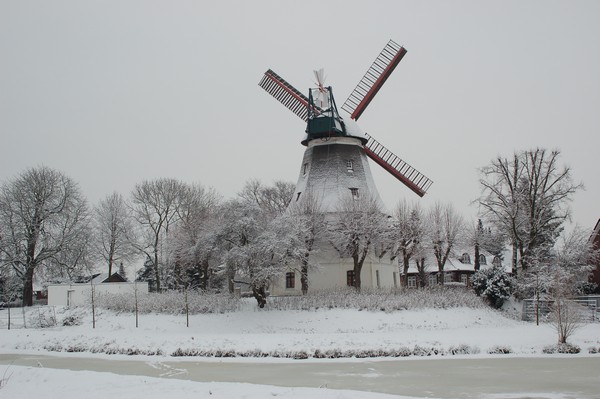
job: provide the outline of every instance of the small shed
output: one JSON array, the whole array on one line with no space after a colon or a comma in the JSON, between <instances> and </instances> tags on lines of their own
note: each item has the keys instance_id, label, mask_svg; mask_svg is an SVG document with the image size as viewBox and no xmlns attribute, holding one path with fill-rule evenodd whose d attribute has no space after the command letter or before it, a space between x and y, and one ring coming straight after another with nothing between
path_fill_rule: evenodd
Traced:
<instances>
[{"instance_id":1,"label":"small shed","mask_svg":"<svg viewBox=\"0 0 600 399\"><path fill-rule=\"evenodd\" d=\"M138 293L148 293L148 282L128 282L116 272L111 275L105 274L98 274L91 276L84 282L57 284L48 285L48 305L55 306L83 306L91 303L92 289L93 287L94 296L129 293L134 296L136 289Z\"/></svg>"}]
</instances>

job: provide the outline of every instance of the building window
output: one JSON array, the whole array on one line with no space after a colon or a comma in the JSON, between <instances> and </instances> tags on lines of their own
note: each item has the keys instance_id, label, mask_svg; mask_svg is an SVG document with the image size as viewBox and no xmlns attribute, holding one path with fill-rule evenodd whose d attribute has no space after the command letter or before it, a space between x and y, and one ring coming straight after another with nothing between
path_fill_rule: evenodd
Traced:
<instances>
[{"instance_id":1,"label":"building window","mask_svg":"<svg viewBox=\"0 0 600 399\"><path fill-rule=\"evenodd\" d=\"M297 195L296 201L298 201L300 197L301 193L302 192L298 192Z\"/></svg>"},{"instance_id":2,"label":"building window","mask_svg":"<svg viewBox=\"0 0 600 399\"><path fill-rule=\"evenodd\" d=\"M347 160L346 163L347 170L350 172L353 172L354 168L353 170L353 161L351 160Z\"/></svg>"},{"instance_id":3,"label":"building window","mask_svg":"<svg viewBox=\"0 0 600 399\"><path fill-rule=\"evenodd\" d=\"M408 288L416 288L417 286L416 276L408 276L407 283Z\"/></svg>"},{"instance_id":4,"label":"building window","mask_svg":"<svg viewBox=\"0 0 600 399\"><path fill-rule=\"evenodd\" d=\"M285 278L286 276L286 289L296 288L295 287L295 273L293 272L287 272Z\"/></svg>"},{"instance_id":5,"label":"building window","mask_svg":"<svg viewBox=\"0 0 600 399\"><path fill-rule=\"evenodd\" d=\"M434 286L438 284L437 275L435 274L430 274L428 277L428 285L430 286Z\"/></svg>"},{"instance_id":6,"label":"building window","mask_svg":"<svg viewBox=\"0 0 600 399\"><path fill-rule=\"evenodd\" d=\"M308 170L308 163L304 163L303 168L303 176L305 176L307 174Z\"/></svg>"},{"instance_id":7,"label":"building window","mask_svg":"<svg viewBox=\"0 0 600 399\"><path fill-rule=\"evenodd\" d=\"M487 261L485 255L481 254L479 256L479 261L480 265L486 265L487 263Z\"/></svg>"},{"instance_id":8,"label":"building window","mask_svg":"<svg viewBox=\"0 0 600 399\"><path fill-rule=\"evenodd\" d=\"M466 287L468 284L468 274L464 273L463 272L460 276L460 280Z\"/></svg>"},{"instance_id":9,"label":"building window","mask_svg":"<svg viewBox=\"0 0 600 399\"><path fill-rule=\"evenodd\" d=\"M354 200L358 200L359 198L359 189L357 188L350 188L351 193L352 197Z\"/></svg>"},{"instance_id":10,"label":"building window","mask_svg":"<svg viewBox=\"0 0 600 399\"><path fill-rule=\"evenodd\" d=\"M376 284L377 288L381 288L380 279L380 274L379 270L376 270Z\"/></svg>"},{"instance_id":11,"label":"building window","mask_svg":"<svg viewBox=\"0 0 600 399\"><path fill-rule=\"evenodd\" d=\"M350 286L355 286L355 274L354 270L348 270L347 273L347 285Z\"/></svg>"},{"instance_id":12,"label":"building window","mask_svg":"<svg viewBox=\"0 0 600 399\"><path fill-rule=\"evenodd\" d=\"M494 256L492 263L495 266L501 266L502 263L500 257L498 256Z\"/></svg>"},{"instance_id":13,"label":"building window","mask_svg":"<svg viewBox=\"0 0 600 399\"><path fill-rule=\"evenodd\" d=\"M453 282L453 277L451 273L444 273L444 282L446 283Z\"/></svg>"},{"instance_id":14,"label":"building window","mask_svg":"<svg viewBox=\"0 0 600 399\"><path fill-rule=\"evenodd\" d=\"M460 259L460 262L464 264L469 264L471 263L470 256L468 253L463 253Z\"/></svg>"},{"instance_id":15,"label":"building window","mask_svg":"<svg viewBox=\"0 0 600 399\"><path fill-rule=\"evenodd\" d=\"M393 272L393 280L394 288L397 288L398 285L397 276L398 273L397 272Z\"/></svg>"}]
</instances>

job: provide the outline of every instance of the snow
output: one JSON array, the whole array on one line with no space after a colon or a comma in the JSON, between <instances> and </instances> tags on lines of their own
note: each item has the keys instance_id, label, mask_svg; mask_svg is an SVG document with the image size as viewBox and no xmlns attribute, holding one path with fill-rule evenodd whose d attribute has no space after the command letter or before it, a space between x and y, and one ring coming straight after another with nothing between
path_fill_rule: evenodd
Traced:
<instances>
[{"instance_id":1,"label":"snow","mask_svg":"<svg viewBox=\"0 0 600 399\"><path fill-rule=\"evenodd\" d=\"M187 328L185 315L143 314L139 316L139 328L135 328L135 315L99 310L94 330L89 312L56 307L53 311L60 325L64 317L73 316L81 320L82 325L5 330L6 310L0 310L0 354L48 354L73 357L67 350L84 351L76 356L96 357L116 360L140 358L150 361L178 361L186 359L169 356L178 349L211 352L226 350L239 353L256 351L271 354L265 358L236 358L235 362L299 362L292 359L277 359L273 357L304 351L310 356L305 362L341 361L335 359L325 360L312 358L315 351L389 350L394 348L437 347L442 354L432 358L457 357L449 354L449 348L465 345L472 349L460 358L549 357L541 352L543 348L556 342L558 337L551 326L520 321L494 310L465 308L408 310L392 312L337 309L302 311L259 310L253 302L248 301L247 308L231 313L191 315ZM270 386L235 383L204 383L136 376L119 376L107 373L7 366L0 355L0 378L5 380L0 393L0 398L26 398L39 393L39 387L32 381L43 382L46 397L71 397L84 392L90 398L114 396L151 399L165 396L225 398L239 397L254 398L273 396L285 398L384 398L393 396L374 393L308 388L278 388ZM600 323L590 323L577 330L569 342L581 347L581 353L570 357L598 356L587 352L590 347L600 348ZM143 354L161 351L161 355L139 356L111 355L106 353L125 353L132 348ZM508 347L512 352L508 355L488 354L496 346ZM34 307L26 319L31 326L40 313ZM12 312L13 322L19 322L20 312ZM413 354L406 361L421 358ZM202 360L218 361L213 358ZM349 359L357 362L363 359Z\"/></svg>"},{"instance_id":2,"label":"snow","mask_svg":"<svg viewBox=\"0 0 600 399\"><path fill-rule=\"evenodd\" d=\"M134 376L125 376L108 373L81 371L68 371L69 379L65 379L66 371L60 370L11 366L6 373L6 386L0 388L0 398L23 399L40 397L40 383L44 386L44 399L80 397L84 392L87 399L124 398L162 399L166 398L193 399L209 398L214 399L231 399L235 398L260 399L271 397L286 399L320 398L325 399L392 399L411 398L385 394L344 390L332 390L321 388L278 387L243 383L203 383L190 381ZM0 366L0 372L4 367Z\"/></svg>"}]
</instances>

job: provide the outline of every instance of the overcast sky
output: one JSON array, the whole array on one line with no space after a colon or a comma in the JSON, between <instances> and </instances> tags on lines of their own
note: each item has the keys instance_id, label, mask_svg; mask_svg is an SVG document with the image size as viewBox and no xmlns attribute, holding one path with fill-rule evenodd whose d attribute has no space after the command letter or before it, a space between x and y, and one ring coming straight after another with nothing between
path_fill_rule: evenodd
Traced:
<instances>
[{"instance_id":1,"label":"overcast sky","mask_svg":"<svg viewBox=\"0 0 600 399\"><path fill-rule=\"evenodd\" d=\"M29 167L45 165L62 171L77 181L92 204L115 190L127 196L135 184L147 179L170 177L210 186L230 198L250 179L256 178L270 185L275 179L296 182L304 149L301 145L305 124L256 85L267 68L271 68L305 93L313 84L312 70L323 67L340 107L389 38L401 44L409 51L360 120L362 128L435 182L422 202L425 207L438 200L451 202L469 218L477 211L468 204L479 196L478 169L495 157L538 146L562 151L562 160L586 187L572 202L574 221L591 228L599 217L600 183L596 173L600 125L600 1L591 1L147 1L2 1L0 8L0 181L5 182ZM373 163L374 179L389 209L401 199L418 200L417 196Z\"/></svg>"}]
</instances>

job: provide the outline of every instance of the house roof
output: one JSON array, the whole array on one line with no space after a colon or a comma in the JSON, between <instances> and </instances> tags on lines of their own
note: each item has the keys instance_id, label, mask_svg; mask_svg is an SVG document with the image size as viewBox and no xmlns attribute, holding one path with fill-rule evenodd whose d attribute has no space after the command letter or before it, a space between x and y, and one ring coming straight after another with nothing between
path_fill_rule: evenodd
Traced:
<instances>
[{"instance_id":1,"label":"house roof","mask_svg":"<svg viewBox=\"0 0 600 399\"><path fill-rule=\"evenodd\" d=\"M449 256L444 266L444 271L469 271L474 272L474 248L466 249L460 248L454 250L452 255ZM498 260L505 270L509 273L512 269L510 260L512 255L511 255L510 251L503 251L498 258ZM488 251L481 249L479 254L485 256L485 262L480 265L481 270L494 267L493 262L496 256ZM427 272L433 272L438 270L438 267L434 257L431 255L425 259L426 269ZM417 271L414 261L411 261L408 273L416 273ZM468 262L464 261L461 261L463 254L468 254L469 256Z\"/></svg>"}]
</instances>

